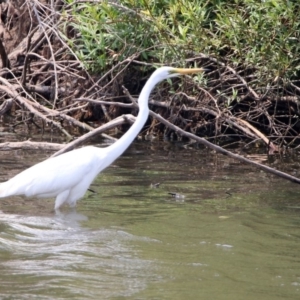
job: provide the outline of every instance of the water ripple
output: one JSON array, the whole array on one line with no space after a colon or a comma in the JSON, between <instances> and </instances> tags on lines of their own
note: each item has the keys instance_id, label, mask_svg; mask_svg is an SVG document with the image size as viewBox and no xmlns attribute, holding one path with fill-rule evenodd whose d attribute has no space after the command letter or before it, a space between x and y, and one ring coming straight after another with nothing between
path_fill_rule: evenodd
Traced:
<instances>
[{"instance_id":1,"label":"water ripple","mask_svg":"<svg viewBox=\"0 0 300 300\"><path fill-rule=\"evenodd\" d=\"M137 251L130 246L130 242L139 238L121 230L107 228L95 230L91 230L81 227L78 222L83 216L76 214L53 217L35 217L0 214L0 261L2 272L1 279L7 285L0 287L0 296L7 296L4 291L9 290L12 297L10 285L14 285L15 294L25 299L38 296L39 299L52 299L57 291L62 298L74 296L78 299L94 299L99 295L103 299L120 296L129 296L145 288L146 282L153 277L153 262L140 259Z\"/></svg>"}]
</instances>

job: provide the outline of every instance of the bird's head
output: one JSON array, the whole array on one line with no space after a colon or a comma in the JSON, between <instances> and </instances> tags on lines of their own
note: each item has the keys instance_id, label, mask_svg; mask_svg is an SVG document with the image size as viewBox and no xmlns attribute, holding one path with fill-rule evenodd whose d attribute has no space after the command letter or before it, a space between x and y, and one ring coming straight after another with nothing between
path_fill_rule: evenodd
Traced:
<instances>
[{"instance_id":1,"label":"bird's head","mask_svg":"<svg viewBox=\"0 0 300 300\"><path fill-rule=\"evenodd\" d=\"M180 68L166 67L162 67L160 68L159 68L153 73L151 77L155 78L157 83L165 79L166 79L179 76L182 75L194 74L195 73L203 72L206 70L202 68L194 68L190 69L186 68Z\"/></svg>"}]
</instances>

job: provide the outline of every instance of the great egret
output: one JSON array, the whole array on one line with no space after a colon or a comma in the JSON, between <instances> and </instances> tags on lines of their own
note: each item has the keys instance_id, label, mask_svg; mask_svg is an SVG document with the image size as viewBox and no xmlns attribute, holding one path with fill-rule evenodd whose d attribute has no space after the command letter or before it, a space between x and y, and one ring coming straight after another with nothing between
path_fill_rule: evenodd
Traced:
<instances>
[{"instance_id":1,"label":"great egret","mask_svg":"<svg viewBox=\"0 0 300 300\"><path fill-rule=\"evenodd\" d=\"M202 72L202 68L187 69L183 68L161 67L154 72L146 83L142 90L138 100L139 112L135 122L125 134L115 143L105 148L101 148L88 146L68 152L56 157L48 159L33 166L25 170L9 180L0 184L0 198L16 195L24 195L28 197L32 197L49 198L56 197L55 206L56 211L66 202L71 206L75 206L77 201L83 196L98 173L107 167L117 159L129 146L138 134L144 125L148 117L149 112L148 103L148 99L153 88L161 81L165 79L181 75Z\"/></svg>"}]
</instances>

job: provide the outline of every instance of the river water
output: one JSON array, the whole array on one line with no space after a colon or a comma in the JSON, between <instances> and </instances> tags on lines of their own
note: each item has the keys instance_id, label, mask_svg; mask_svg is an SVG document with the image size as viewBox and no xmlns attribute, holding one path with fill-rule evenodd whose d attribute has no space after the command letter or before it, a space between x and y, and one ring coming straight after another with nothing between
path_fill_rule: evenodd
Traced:
<instances>
[{"instance_id":1,"label":"river water","mask_svg":"<svg viewBox=\"0 0 300 300\"><path fill-rule=\"evenodd\" d=\"M231 299L300 299L300 190L298 185L277 178L246 165L204 149L187 148L161 142L157 143L136 143L118 160L98 177L91 188L95 192L88 192L75 209L63 208L59 216L53 212L54 200L28 199L20 197L12 197L0 200L0 299L173 299ZM1 152L1 181L45 158L50 154L25 151ZM273 166L280 160L286 160L283 168L297 176L299 172L299 160L292 163L289 158L274 158L268 161ZM267 163L268 157L258 154L256 158Z\"/></svg>"}]
</instances>

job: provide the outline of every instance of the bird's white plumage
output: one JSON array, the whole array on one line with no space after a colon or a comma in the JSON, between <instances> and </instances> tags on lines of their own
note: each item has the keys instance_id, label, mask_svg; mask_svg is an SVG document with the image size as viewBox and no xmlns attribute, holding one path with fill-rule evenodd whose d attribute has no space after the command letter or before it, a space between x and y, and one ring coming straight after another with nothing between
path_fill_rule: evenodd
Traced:
<instances>
[{"instance_id":1,"label":"bird's white plumage","mask_svg":"<svg viewBox=\"0 0 300 300\"><path fill-rule=\"evenodd\" d=\"M100 148L89 146L74 150L56 157L48 159L33 166L17 175L11 179L0 184L0 198L16 195L24 195L28 197L36 196L34 197L49 198L56 197L55 206L57 210L62 204L67 203L72 206L82 197L96 176L124 152L132 142L144 125L148 117L149 112L148 103L149 95L156 84L165 79L181 75L200 72L204 69L179 69L168 67L163 67L156 70L151 76L145 85L140 95L138 102L140 110L135 122L125 134L119 140L109 147L104 148Z\"/></svg>"},{"instance_id":2,"label":"bird's white plumage","mask_svg":"<svg viewBox=\"0 0 300 300\"><path fill-rule=\"evenodd\" d=\"M106 167L105 163L106 155L107 155L105 149L89 146L75 150L53 158L49 159L37 164L30 168L20 173L7 182L0 185L0 195L3 197L14 195L24 195L28 197L36 196L34 197L47 198L56 197L66 190L64 201L60 204L66 202L71 205L75 205L77 199L82 197L94 179L101 170ZM55 207L57 208L61 206L56 203ZM81 195L78 194L81 189L83 191Z\"/></svg>"}]
</instances>

